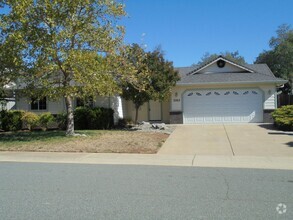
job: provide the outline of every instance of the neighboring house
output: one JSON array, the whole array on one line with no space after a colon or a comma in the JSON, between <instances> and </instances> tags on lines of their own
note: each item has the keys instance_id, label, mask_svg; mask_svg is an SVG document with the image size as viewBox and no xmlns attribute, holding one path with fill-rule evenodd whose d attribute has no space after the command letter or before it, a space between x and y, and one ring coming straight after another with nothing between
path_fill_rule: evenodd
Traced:
<instances>
[{"instance_id":1,"label":"neighboring house","mask_svg":"<svg viewBox=\"0 0 293 220\"><path fill-rule=\"evenodd\" d=\"M162 102L154 101L145 104L139 109L138 121L161 121L167 123L185 124L208 123L238 123L261 122L270 122L270 114L277 106L276 87L282 85L288 81L276 78L266 64L241 65L220 56L209 62L196 67L188 67L176 68L179 72L181 78L173 89L169 101ZM113 108L115 112L115 121L117 122L119 118L129 118L133 120L135 116L135 111L134 104L130 101L126 101L118 96L113 97L100 97L92 101L92 105L96 106ZM39 113L48 111L54 114L57 114L65 111L65 104L63 100L51 101L45 98L36 102L31 102L31 99L20 97L16 99L16 108L31 111ZM78 98L75 102L75 106L79 105Z\"/></svg>"}]
</instances>

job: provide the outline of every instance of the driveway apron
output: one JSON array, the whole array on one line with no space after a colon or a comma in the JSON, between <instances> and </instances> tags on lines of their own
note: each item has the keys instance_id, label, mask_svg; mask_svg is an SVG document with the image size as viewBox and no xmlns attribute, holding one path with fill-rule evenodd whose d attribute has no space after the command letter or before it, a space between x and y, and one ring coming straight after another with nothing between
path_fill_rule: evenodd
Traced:
<instances>
[{"instance_id":1,"label":"driveway apron","mask_svg":"<svg viewBox=\"0 0 293 220\"><path fill-rule=\"evenodd\" d=\"M197 154L206 155L228 155L232 157L233 153L231 149L230 143L223 125L178 125L177 127L164 144L158 154L166 154L189 155L193 155Z\"/></svg>"},{"instance_id":2,"label":"driveway apron","mask_svg":"<svg viewBox=\"0 0 293 220\"><path fill-rule=\"evenodd\" d=\"M235 156L263 156L268 157L272 156L277 157L293 157L293 132L284 132L275 130L271 125L263 124L220 124L218 125L178 125L174 132L170 136L164 144L158 154L192 155L212 155Z\"/></svg>"}]
</instances>

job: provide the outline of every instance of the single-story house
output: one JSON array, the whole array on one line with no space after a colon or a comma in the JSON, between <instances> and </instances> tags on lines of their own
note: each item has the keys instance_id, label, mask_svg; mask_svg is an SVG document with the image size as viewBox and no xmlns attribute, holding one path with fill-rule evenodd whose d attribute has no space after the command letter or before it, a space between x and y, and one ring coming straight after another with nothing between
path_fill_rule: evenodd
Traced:
<instances>
[{"instance_id":1,"label":"single-story house","mask_svg":"<svg viewBox=\"0 0 293 220\"><path fill-rule=\"evenodd\" d=\"M145 104L139 109L138 121L159 121L167 123L185 124L220 123L247 123L270 122L270 113L277 108L277 97L276 88L288 82L280 78L276 78L269 68L266 64L260 64L242 65L220 56L215 59L207 63L197 66L176 68L179 72L181 78L172 90L169 100L164 102L154 101ZM117 95L113 97L98 97L91 103L95 106L114 108L115 114L115 122L120 118L125 118L134 119L135 115L135 110L134 105L131 101L127 101ZM52 101L45 98L31 104L31 100L25 97L18 97L16 100L16 109L20 109L39 113L48 111L53 114L57 114L65 111L65 104L63 99ZM76 98L74 106L79 106L81 101Z\"/></svg>"}]
</instances>

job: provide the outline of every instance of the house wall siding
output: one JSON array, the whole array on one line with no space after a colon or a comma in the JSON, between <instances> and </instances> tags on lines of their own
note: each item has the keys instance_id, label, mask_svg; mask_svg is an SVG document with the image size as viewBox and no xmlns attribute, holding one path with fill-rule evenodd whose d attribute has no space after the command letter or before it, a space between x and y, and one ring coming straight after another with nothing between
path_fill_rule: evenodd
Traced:
<instances>
[{"instance_id":1,"label":"house wall siding","mask_svg":"<svg viewBox=\"0 0 293 220\"><path fill-rule=\"evenodd\" d=\"M29 102L27 98L25 97L17 97L16 100L16 109L19 110L23 110L27 111L31 110L29 108Z\"/></svg>"},{"instance_id":2,"label":"house wall siding","mask_svg":"<svg viewBox=\"0 0 293 220\"><path fill-rule=\"evenodd\" d=\"M47 100L47 109L45 110L31 110L30 105L30 101L31 100L26 97L18 97L16 100L16 109L21 110L30 111L39 114L46 112L50 112L53 114L57 114L61 113L66 112L66 109L64 99L62 98L55 100ZM127 107L125 101L118 96L108 97L103 97L99 96L95 99L94 104L94 106L98 107L111 108L114 110L114 122L117 123L119 119L120 118L124 118L127 111L126 108ZM74 98L73 102L73 106L76 107L76 101Z\"/></svg>"},{"instance_id":3,"label":"house wall siding","mask_svg":"<svg viewBox=\"0 0 293 220\"><path fill-rule=\"evenodd\" d=\"M165 101L163 102L162 103L162 122L167 123L171 122L170 121L170 101ZM138 115L138 121L149 121L149 105L150 104L146 103L144 105L139 108ZM125 118L130 119L133 121L135 120L135 107L132 101L126 101L127 110L125 116Z\"/></svg>"},{"instance_id":4,"label":"house wall siding","mask_svg":"<svg viewBox=\"0 0 293 220\"><path fill-rule=\"evenodd\" d=\"M57 100L53 100L55 101L49 100L47 100L47 111L52 113L53 114L58 114L66 111L65 109L65 105L63 99L59 99Z\"/></svg>"},{"instance_id":5,"label":"house wall siding","mask_svg":"<svg viewBox=\"0 0 293 220\"><path fill-rule=\"evenodd\" d=\"M276 103L276 88L273 86L261 86L263 87L259 87L264 91L265 96L264 94L264 109L267 110L272 110L277 108Z\"/></svg>"},{"instance_id":6,"label":"house wall siding","mask_svg":"<svg viewBox=\"0 0 293 220\"><path fill-rule=\"evenodd\" d=\"M170 102L169 100L167 101L162 102L162 121L165 123L170 123Z\"/></svg>"}]
</instances>

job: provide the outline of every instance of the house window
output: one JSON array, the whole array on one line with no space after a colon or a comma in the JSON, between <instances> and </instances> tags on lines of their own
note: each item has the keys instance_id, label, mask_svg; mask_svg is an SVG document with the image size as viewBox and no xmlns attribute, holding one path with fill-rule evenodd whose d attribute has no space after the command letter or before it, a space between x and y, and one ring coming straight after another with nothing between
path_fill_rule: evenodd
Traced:
<instances>
[{"instance_id":1,"label":"house window","mask_svg":"<svg viewBox=\"0 0 293 220\"><path fill-rule=\"evenodd\" d=\"M39 99L32 98L31 103L31 110L46 110L47 108L46 101L46 97Z\"/></svg>"},{"instance_id":2,"label":"house window","mask_svg":"<svg viewBox=\"0 0 293 220\"><path fill-rule=\"evenodd\" d=\"M76 107L88 107L93 108L94 106L93 97L87 97L85 98L76 98Z\"/></svg>"}]
</instances>

